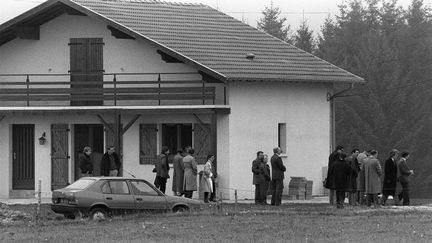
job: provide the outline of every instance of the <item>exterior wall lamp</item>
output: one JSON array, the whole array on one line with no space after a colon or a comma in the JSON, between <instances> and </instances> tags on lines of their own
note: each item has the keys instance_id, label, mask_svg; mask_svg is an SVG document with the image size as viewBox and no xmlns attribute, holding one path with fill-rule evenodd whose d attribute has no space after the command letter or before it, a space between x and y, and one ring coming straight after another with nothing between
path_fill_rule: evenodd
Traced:
<instances>
[{"instance_id":1,"label":"exterior wall lamp","mask_svg":"<svg viewBox=\"0 0 432 243\"><path fill-rule=\"evenodd\" d=\"M47 141L46 137L46 133L44 131L42 135L38 140L39 140L39 144L42 145L44 145Z\"/></svg>"}]
</instances>

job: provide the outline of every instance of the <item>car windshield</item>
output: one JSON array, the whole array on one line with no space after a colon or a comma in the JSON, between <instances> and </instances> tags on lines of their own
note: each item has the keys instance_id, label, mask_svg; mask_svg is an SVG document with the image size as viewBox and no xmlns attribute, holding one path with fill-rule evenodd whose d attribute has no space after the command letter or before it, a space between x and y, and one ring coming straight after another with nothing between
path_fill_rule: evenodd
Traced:
<instances>
[{"instance_id":1,"label":"car windshield","mask_svg":"<svg viewBox=\"0 0 432 243\"><path fill-rule=\"evenodd\" d=\"M81 180L76 181L70 185L65 188L69 189L84 189L90 185L96 180L92 179L79 179Z\"/></svg>"}]
</instances>

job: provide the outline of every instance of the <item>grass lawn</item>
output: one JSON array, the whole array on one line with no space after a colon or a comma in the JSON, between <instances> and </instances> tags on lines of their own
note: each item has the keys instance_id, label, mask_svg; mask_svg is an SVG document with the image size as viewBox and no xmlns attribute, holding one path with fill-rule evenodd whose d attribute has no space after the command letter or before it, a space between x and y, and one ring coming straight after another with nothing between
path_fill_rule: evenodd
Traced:
<instances>
[{"instance_id":1,"label":"grass lawn","mask_svg":"<svg viewBox=\"0 0 432 243\"><path fill-rule=\"evenodd\" d=\"M85 219L68 220L50 217L48 205L43 206L44 215L52 219L45 219L36 224L32 222L17 222L11 225L0 226L0 242L18 241L23 242L191 242L361 242L432 242L432 207L423 207L406 209L387 207L372 209L365 207L347 207L341 210L322 204L285 204L280 207L247 205L243 204L238 207L237 214L234 216L234 205L223 205L223 213L219 216L214 209L198 212L179 214L148 214L124 216L101 222L89 221ZM24 211L33 210L31 206L13 206L12 209Z\"/></svg>"}]
</instances>

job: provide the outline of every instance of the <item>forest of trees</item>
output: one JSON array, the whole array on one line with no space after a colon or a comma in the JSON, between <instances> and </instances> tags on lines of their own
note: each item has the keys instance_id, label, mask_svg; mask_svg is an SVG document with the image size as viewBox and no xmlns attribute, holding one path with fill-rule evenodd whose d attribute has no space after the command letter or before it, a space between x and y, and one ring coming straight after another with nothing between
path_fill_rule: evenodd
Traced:
<instances>
[{"instance_id":1,"label":"forest of trees","mask_svg":"<svg viewBox=\"0 0 432 243\"><path fill-rule=\"evenodd\" d=\"M336 99L336 141L347 148L376 149L380 152L379 161L383 162L392 148L410 151L412 155L409 162L415 173L412 179L412 197L432 197L432 10L421 0L413 0L408 8L401 8L396 0L352 0L340 6L337 16L330 16L325 20L317 39L308 27L307 22L303 22L297 30L292 33L279 9L272 5L263 11L263 17L258 23L258 28L316 55L367 80L367 84L356 86L354 90ZM339 90L347 87L335 87Z\"/></svg>"}]
</instances>

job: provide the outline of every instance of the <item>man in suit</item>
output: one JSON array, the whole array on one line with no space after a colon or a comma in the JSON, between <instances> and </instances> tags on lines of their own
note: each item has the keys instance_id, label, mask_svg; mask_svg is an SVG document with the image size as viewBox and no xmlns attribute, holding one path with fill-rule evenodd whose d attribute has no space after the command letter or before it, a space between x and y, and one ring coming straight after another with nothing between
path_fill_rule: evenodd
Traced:
<instances>
[{"instance_id":1,"label":"man in suit","mask_svg":"<svg viewBox=\"0 0 432 243\"><path fill-rule=\"evenodd\" d=\"M335 185L333 171L334 171L333 168L334 162L336 162L340 157L340 155L343 151L343 146L339 145L338 145L335 150L335 151L330 154L328 162L328 169L327 176L326 180L325 187L330 190L329 201L330 205L333 205L335 200Z\"/></svg>"},{"instance_id":2,"label":"man in suit","mask_svg":"<svg viewBox=\"0 0 432 243\"><path fill-rule=\"evenodd\" d=\"M169 151L168 147L164 146L162 148L161 154L157 156L156 171L156 177L154 183L154 184L161 192L165 193L167 180L169 177L168 171L169 171L168 157Z\"/></svg>"},{"instance_id":3,"label":"man in suit","mask_svg":"<svg viewBox=\"0 0 432 243\"><path fill-rule=\"evenodd\" d=\"M262 191L263 190L262 186L265 182L264 177L261 171L262 163L263 165L264 154L262 151L258 151L256 159L252 162L253 183L254 186L255 184L255 204L263 204Z\"/></svg>"},{"instance_id":4,"label":"man in suit","mask_svg":"<svg viewBox=\"0 0 432 243\"><path fill-rule=\"evenodd\" d=\"M410 204L409 193L409 176L415 173L410 169L407 164L407 160L409 156L409 152L402 152L401 155L402 158L399 160L397 165L398 169L398 178L400 183L402 187L402 191L398 195L399 200L403 200L403 206L407 206Z\"/></svg>"},{"instance_id":5,"label":"man in suit","mask_svg":"<svg viewBox=\"0 0 432 243\"><path fill-rule=\"evenodd\" d=\"M396 191L397 179L397 162L396 160L399 154L399 150L393 149L390 153L390 157L385 161L384 168L384 179L382 192L383 194L382 201L382 205L385 206L389 195L393 197L395 204L397 204L397 201L395 197L396 196L395 191Z\"/></svg>"},{"instance_id":6,"label":"man in suit","mask_svg":"<svg viewBox=\"0 0 432 243\"><path fill-rule=\"evenodd\" d=\"M358 162L357 157L359 154L359 150L357 149L353 149L351 155L346 159L347 163L350 167L350 170L348 183L348 187L347 189L349 193L349 204L352 205L356 205L358 204L358 200L357 195L358 197L357 178L358 174L360 170L360 167Z\"/></svg>"},{"instance_id":7,"label":"man in suit","mask_svg":"<svg viewBox=\"0 0 432 243\"><path fill-rule=\"evenodd\" d=\"M379 153L375 150L372 150L369 157L364 160L364 167L363 165L365 176L365 192L367 196L367 206L371 206L376 207L378 206L378 195L381 191L381 181L380 177L382 174L382 169L379 161L377 158Z\"/></svg>"},{"instance_id":8,"label":"man in suit","mask_svg":"<svg viewBox=\"0 0 432 243\"><path fill-rule=\"evenodd\" d=\"M343 206L345 198L345 193L346 193L350 175L351 168L349 163L345 160L346 158L346 154L342 153L341 152L339 159L334 162L333 167L333 173L335 182L336 198L336 205L338 209L344 208L343 207Z\"/></svg>"},{"instance_id":9,"label":"man in suit","mask_svg":"<svg viewBox=\"0 0 432 243\"><path fill-rule=\"evenodd\" d=\"M284 173L286 169L280 156L281 152L281 148L277 147L273 149L274 154L271 158L272 175L271 186L272 190L272 194L271 205L278 206L281 204L281 199L284 186L283 183L284 177Z\"/></svg>"}]
</instances>

